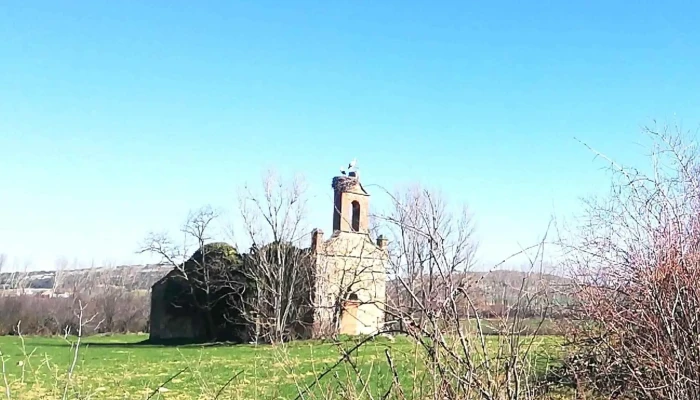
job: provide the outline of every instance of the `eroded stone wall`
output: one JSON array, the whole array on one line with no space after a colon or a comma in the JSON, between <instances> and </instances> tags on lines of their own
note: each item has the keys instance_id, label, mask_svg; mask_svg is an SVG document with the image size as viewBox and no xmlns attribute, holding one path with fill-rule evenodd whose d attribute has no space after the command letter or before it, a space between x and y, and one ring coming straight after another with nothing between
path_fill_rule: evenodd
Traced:
<instances>
[{"instance_id":1,"label":"eroded stone wall","mask_svg":"<svg viewBox=\"0 0 700 400\"><path fill-rule=\"evenodd\" d=\"M357 315L358 322L356 334L371 334L382 328L384 320L384 306L386 299L386 253L371 241L368 235L348 232L336 232L331 239L319 245L317 250L316 277L316 305L315 320L319 333L338 331L338 324L340 309L343 300L354 294L359 304Z\"/></svg>"}]
</instances>

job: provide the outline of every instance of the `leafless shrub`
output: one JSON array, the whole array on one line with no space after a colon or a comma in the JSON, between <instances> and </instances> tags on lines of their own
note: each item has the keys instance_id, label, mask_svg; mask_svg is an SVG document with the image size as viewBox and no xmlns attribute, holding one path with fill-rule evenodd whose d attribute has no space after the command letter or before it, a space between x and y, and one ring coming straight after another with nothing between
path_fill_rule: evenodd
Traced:
<instances>
[{"instance_id":1,"label":"leafless shrub","mask_svg":"<svg viewBox=\"0 0 700 400\"><path fill-rule=\"evenodd\" d=\"M73 377L79 356L81 342L83 337L83 327L90 324L97 318L97 313L88 318L85 314L86 306L79 300L77 310L74 314L77 319L78 323L76 332L72 332L67 329L65 333L66 335L73 333L77 336L76 342L71 342L72 360L69 368L68 369L62 397L65 400L68 396L68 391L73 382ZM97 323L98 327L101 321Z\"/></svg>"},{"instance_id":2,"label":"leafless shrub","mask_svg":"<svg viewBox=\"0 0 700 400\"><path fill-rule=\"evenodd\" d=\"M82 339L88 326L92 330L98 327L102 321L97 320L98 314L87 315L89 307L78 299L74 309L66 309L66 311L72 313L76 322L75 327L66 326L63 331L63 338L70 346L70 360L65 370L65 375L61 375L57 365L55 371L55 380L50 381L53 390L52 397L66 399L70 397L80 398L84 397L81 386L75 386L75 375L81 351ZM27 383L35 380L36 374L41 367L31 366L37 348L28 353L24 337L25 332L22 323L18 322L13 333L19 336L21 344L20 348L22 357L16 364L20 367L20 375L11 375L6 368L7 359L0 350L1 373L5 391L6 399L11 400L13 393L18 394L17 398L22 398L33 391ZM51 370L53 370L47 355L41 364ZM17 390L12 391L13 385Z\"/></svg>"},{"instance_id":3,"label":"leafless shrub","mask_svg":"<svg viewBox=\"0 0 700 400\"><path fill-rule=\"evenodd\" d=\"M504 309L498 326L499 335L496 345L488 344L483 325L483 318L474 301L475 289L487 273L473 280L467 273L473 268L476 250L473 225L470 214L466 208L455 214L449 211L448 205L440 196L425 189L415 188L401 196L395 196L394 212L386 219L394 228L397 243L392 258L393 273L408 301L388 307L400 320L408 334L423 343L430 365L432 394L449 398L528 398L535 394L535 376L530 357L537 339L523 335L519 328L522 319L521 310L531 308L533 303L548 298L542 289L526 287L528 275L514 289L515 295L510 304L502 302ZM529 273L536 274L541 266L543 245L539 244L527 250L535 250L535 254L531 255ZM547 316L550 309L546 305L539 308L538 328ZM493 273L499 267L495 265L489 273Z\"/></svg>"},{"instance_id":4,"label":"leafless shrub","mask_svg":"<svg viewBox=\"0 0 700 400\"><path fill-rule=\"evenodd\" d=\"M72 311L80 301L89 305L86 311L92 315L98 314L105 319L96 331L89 323L85 327L84 334L141 332L147 329L149 302L148 294L145 290L130 289L125 281L135 274L128 268L119 269L108 268L76 270L64 275L65 271L56 271L52 282L42 284L43 288L30 288L26 286L30 283L36 285L36 281L30 279L30 273L17 274L6 290L0 293L0 307L3 311L0 315L0 334L17 334L15 328L21 321L25 334L40 335L59 335L68 327L74 332L79 323Z\"/></svg>"},{"instance_id":5,"label":"leafless shrub","mask_svg":"<svg viewBox=\"0 0 700 400\"><path fill-rule=\"evenodd\" d=\"M83 301L89 302L87 312L105 319L100 326L88 324L84 325L84 334L143 332L147 330L147 326L149 299L146 295L130 293L121 289L112 289L102 293L97 293L90 296L77 295L67 298L55 297L51 298L25 294L17 296L6 296L0 297L0 307L3 311L0 315L0 335L17 334L16 330L17 324L21 322L25 334L36 335L61 335L67 328L72 331L76 330L79 322L73 312L78 302Z\"/></svg>"},{"instance_id":6,"label":"leafless shrub","mask_svg":"<svg viewBox=\"0 0 700 400\"><path fill-rule=\"evenodd\" d=\"M578 282L576 318L572 325L571 337L572 345L578 352L568 360L563 374L582 391L588 389L607 396L635 399L700 399L700 343L699 328L700 292L697 283L700 278L700 186L697 150L679 128L664 127L660 130L645 127L645 132L652 142L651 164L646 172L625 167L598 153L609 163L613 178L610 195L587 202L584 225L563 243L569 251L568 265Z\"/></svg>"}]
</instances>

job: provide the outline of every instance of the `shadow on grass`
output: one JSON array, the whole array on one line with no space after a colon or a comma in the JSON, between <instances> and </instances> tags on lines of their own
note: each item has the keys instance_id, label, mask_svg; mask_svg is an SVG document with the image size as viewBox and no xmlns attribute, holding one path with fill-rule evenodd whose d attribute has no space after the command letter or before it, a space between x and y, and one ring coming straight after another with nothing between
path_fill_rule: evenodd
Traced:
<instances>
[{"instance_id":1,"label":"shadow on grass","mask_svg":"<svg viewBox=\"0 0 700 400\"><path fill-rule=\"evenodd\" d=\"M256 347L255 344L249 343L230 341L213 341L186 339L180 339L156 340L146 339L136 342L114 342L92 341L90 337L83 338L82 345L96 347L146 348L153 347L168 347L191 348L214 347ZM314 345L356 344L362 341L363 336L352 337L351 336L342 335L335 339L328 338L324 339L314 339L296 340L285 342L286 346L290 347ZM378 337L368 342L389 343L388 339ZM46 344L53 346L70 346L70 343L65 342L59 343ZM274 346L273 344L260 342L257 347L267 347Z\"/></svg>"},{"instance_id":2,"label":"shadow on grass","mask_svg":"<svg viewBox=\"0 0 700 400\"><path fill-rule=\"evenodd\" d=\"M137 342L115 342L95 341L89 337L82 338L81 347L117 348L160 348L167 347L190 348L217 347L246 346L253 346L249 344L230 342L213 342L186 340L179 339L167 340L158 340L154 341L149 339L145 339ZM57 341L54 343L43 343L41 347L71 347L74 341L69 342L63 341Z\"/></svg>"},{"instance_id":3,"label":"shadow on grass","mask_svg":"<svg viewBox=\"0 0 700 400\"><path fill-rule=\"evenodd\" d=\"M101 336L97 335L84 337L81 343L81 347L114 348L196 348L229 347L252 348L259 347L263 348L276 346L274 344L264 343L255 344L232 341L210 341L199 339L183 339L153 340L149 338L139 341L129 341L119 342L117 338L111 339L115 341L108 341L111 336ZM296 340L285 342L284 345L290 348L299 347L306 347L312 345L328 345L332 346L343 345L354 345L361 342L381 344L389 344L394 341L381 337L374 337L370 341L368 337L362 336L353 336L341 335L335 338ZM41 346L52 347L70 347L75 341L75 337L70 342L61 340L42 344ZM399 342L407 342L397 337Z\"/></svg>"}]
</instances>

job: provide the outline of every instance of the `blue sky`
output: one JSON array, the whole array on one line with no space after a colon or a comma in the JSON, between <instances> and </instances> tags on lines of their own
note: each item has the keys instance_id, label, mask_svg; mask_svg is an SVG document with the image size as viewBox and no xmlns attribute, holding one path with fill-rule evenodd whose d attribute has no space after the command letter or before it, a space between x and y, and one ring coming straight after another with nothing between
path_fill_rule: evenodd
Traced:
<instances>
[{"instance_id":1,"label":"blue sky","mask_svg":"<svg viewBox=\"0 0 700 400\"><path fill-rule=\"evenodd\" d=\"M330 230L330 181L340 165L357 156L364 182L391 187L418 181L443 191L452 203L468 202L476 220L483 262L493 262L541 237L552 213L565 216L580 209L579 197L607 188L601 166L574 136L625 162L643 162L640 127L654 119L676 121L695 129L700 101L700 30L696 21L700 6L690 3L568 2L413 2L211 1L91 2L7 1L0 9L0 253L8 254L14 267L51 268L59 256L82 263L123 263L143 261L133 252L149 230L176 230L190 209L209 204L235 212L236 187L272 167L284 174L303 173L309 186L310 225ZM382 204L381 194L375 194L374 204Z\"/></svg>"}]
</instances>

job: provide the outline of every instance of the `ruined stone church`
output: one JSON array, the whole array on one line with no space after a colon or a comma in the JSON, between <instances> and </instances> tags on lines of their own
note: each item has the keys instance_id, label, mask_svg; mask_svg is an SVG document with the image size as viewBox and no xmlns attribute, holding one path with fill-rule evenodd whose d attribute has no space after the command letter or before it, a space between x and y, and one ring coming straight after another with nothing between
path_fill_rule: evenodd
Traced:
<instances>
[{"instance_id":1,"label":"ruined stone church","mask_svg":"<svg viewBox=\"0 0 700 400\"><path fill-rule=\"evenodd\" d=\"M315 255L316 280L315 299L316 311L314 317L317 332L324 331L325 325L332 322L333 304L342 304L338 328L341 334L370 334L379 330L384 324L384 307L386 299L387 255L386 250L387 240L381 235L374 242L369 235L369 195L362 185L357 174L351 171L348 175L334 177L332 185L334 191L333 232L328 240L323 240L323 231L315 230L312 234L311 250Z\"/></svg>"},{"instance_id":2,"label":"ruined stone church","mask_svg":"<svg viewBox=\"0 0 700 400\"><path fill-rule=\"evenodd\" d=\"M386 286L388 257L387 252L387 241L382 235L373 240L370 235L369 209L370 196L363 186L355 170L333 178L332 183L334 198L331 235L326 239L321 229L312 230L310 248L303 250L310 255L309 268L313 269L313 279L310 303L313 308L303 337L317 337L332 333L354 335L375 333L383 327L385 316ZM150 339L154 341L195 339L202 336L201 317L195 313L186 314L169 311L173 309L167 296L168 288L178 276L176 269L152 286L151 297Z\"/></svg>"}]
</instances>

